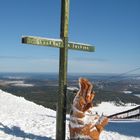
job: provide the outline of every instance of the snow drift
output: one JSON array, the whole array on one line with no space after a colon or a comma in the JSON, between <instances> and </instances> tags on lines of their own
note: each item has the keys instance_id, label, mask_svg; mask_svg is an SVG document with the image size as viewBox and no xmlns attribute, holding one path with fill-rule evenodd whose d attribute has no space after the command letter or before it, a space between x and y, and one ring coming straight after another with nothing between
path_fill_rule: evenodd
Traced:
<instances>
[{"instance_id":1,"label":"snow drift","mask_svg":"<svg viewBox=\"0 0 140 140\"><path fill-rule=\"evenodd\" d=\"M52 110L28 101L21 97L17 97L1 90L0 91L0 140L51 140L55 139L56 116L56 112ZM108 126L106 127L105 131L102 132L100 136L100 140L140 140L140 121L138 120L129 120L123 121L119 120L117 121L110 121ZM128 105L124 107L116 107L114 104L110 103L103 103L93 109L95 110L93 111L98 111L100 113L104 112L103 113L107 115L108 115L129 109L133 108L133 106L129 105ZM67 128L66 139L68 139L69 135L68 125L69 121L67 120ZM67 119L70 117L68 116L67 115Z\"/></svg>"}]
</instances>

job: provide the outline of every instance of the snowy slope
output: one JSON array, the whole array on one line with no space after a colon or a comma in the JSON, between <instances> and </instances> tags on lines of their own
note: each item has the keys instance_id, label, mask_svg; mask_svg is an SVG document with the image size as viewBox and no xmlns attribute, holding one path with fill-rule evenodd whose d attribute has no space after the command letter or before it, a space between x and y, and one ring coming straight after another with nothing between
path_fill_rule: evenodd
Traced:
<instances>
[{"instance_id":1,"label":"snowy slope","mask_svg":"<svg viewBox=\"0 0 140 140\"><path fill-rule=\"evenodd\" d=\"M93 112L99 112L97 113L101 115L103 112L104 115L108 115L109 116L110 115L124 111L137 107L139 105L134 104L130 104L129 102L129 104L125 104L125 106L117 106L112 102L113 103L109 102L102 102L102 103L98 105L98 106L93 108Z\"/></svg>"},{"instance_id":2,"label":"snowy slope","mask_svg":"<svg viewBox=\"0 0 140 140\"><path fill-rule=\"evenodd\" d=\"M56 114L56 112L52 110L45 108L34 103L28 101L23 98L12 95L0 90L0 140L50 140L55 139ZM140 123L137 119L132 121L121 121L113 122L112 120L106 128L106 130L101 133L100 140L140 140ZM103 113L107 115L115 111L115 106L114 106L110 103L104 103L99 106L95 108L94 109L100 113L105 112ZM116 106L117 111L122 111L127 108L117 107ZM67 133L66 138L70 137L69 136L68 125L68 120L67 123ZM128 106L127 109L132 107L133 106Z\"/></svg>"}]
</instances>

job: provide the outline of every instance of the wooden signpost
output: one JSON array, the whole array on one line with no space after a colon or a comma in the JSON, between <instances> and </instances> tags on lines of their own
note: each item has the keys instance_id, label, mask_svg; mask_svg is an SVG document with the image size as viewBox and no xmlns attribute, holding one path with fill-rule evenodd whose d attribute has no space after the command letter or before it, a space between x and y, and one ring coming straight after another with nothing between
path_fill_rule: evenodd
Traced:
<instances>
[{"instance_id":1,"label":"wooden signpost","mask_svg":"<svg viewBox=\"0 0 140 140\"><path fill-rule=\"evenodd\" d=\"M59 85L58 102L57 109L56 128L56 140L65 140L65 134L66 116L66 101L67 83L67 69L68 53L68 49L78 50L83 51L93 52L95 51L95 47L87 44L76 43L70 42L68 40L68 32L69 14L69 0L61 0L61 28L60 39L53 39L37 37L28 36L22 37L22 43L35 45L42 46L48 46L53 47L60 48L59 68Z\"/></svg>"}]
</instances>

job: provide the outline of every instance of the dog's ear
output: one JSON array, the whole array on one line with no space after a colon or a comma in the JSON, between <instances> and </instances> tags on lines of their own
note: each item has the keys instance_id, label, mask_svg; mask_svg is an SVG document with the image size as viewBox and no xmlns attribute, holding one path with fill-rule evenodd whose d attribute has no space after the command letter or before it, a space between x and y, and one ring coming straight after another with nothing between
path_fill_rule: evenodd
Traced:
<instances>
[{"instance_id":1,"label":"dog's ear","mask_svg":"<svg viewBox=\"0 0 140 140\"><path fill-rule=\"evenodd\" d=\"M91 103L95 95L92 90L93 90L93 86L92 83L87 80L88 79L83 78L79 78L79 84L80 88L79 92L78 92L80 96L81 96L85 99L86 103Z\"/></svg>"},{"instance_id":2,"label":"dog's ear","mask_svg":"<svg viewBox=\"0 0 140 140\"><path fill-rule=\"evenodd\" d=\"M79 78L79 80L80 92L79 92L81 96L86 97L86 95L91 93L92 91L93 86L92 85L87 79L83 78Z\"/></svg>"},{"instance_id":3,"label":"dog's ear","mask_svg":"<svg viewBox=\"0 0 140 140\"><path fill-rule=\"evenodd\" d=\"M83 98L86 90L86 86L85 82L83 78L79 78L79 82L80 92L79 91L80 96L83 96Z\"/></svg>"}]
</instances>

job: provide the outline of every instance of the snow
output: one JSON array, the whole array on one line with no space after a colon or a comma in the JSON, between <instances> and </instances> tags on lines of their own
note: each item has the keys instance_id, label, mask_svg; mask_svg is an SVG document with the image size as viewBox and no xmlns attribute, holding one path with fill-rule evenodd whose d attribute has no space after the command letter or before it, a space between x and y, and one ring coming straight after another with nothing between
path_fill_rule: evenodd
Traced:
<instances>
[{"instance_id":1,"label":"snow","mask_svg":"<svg viewBox=\"0 0 140 140\"><path fill-rule=\"evenodd\" d=\"M14 86L24 87L33 87L35 85L31 84L19 83L11 85Z\"/></svg>"},{"instance_id":2,"label":"snow","mask_svg":"<svg viewBox=\"0 0 140 140\"><path fill-rule=\"evenodd\" d=\"M68 87L67 86L67 90L72 90L70 91L79 90L77 87L70 87L72 86Z\"/></svg>"},{"instance_id":3,"label":"snow","mask_svg":"<svg viewBox=\"0 0 140 140\"><path fill-rule=\"evenodd\" d=\"M22 140L25 138L27 139L25 140L30 140L34 139L41 140L50 140L52 137L54 140L55 136L55 121L56 115L55 111L48 109L45 108L41 106L39 106L31 102L27 101L23 98L14 96L5 92L1 91L0 92L0 140Z\"/></svg>"},{"instance_id":4,"label":"snow","mask_svg":"<svg viewBox=\"0 0 140 140\"><path fill-rule=\"evenodd\" d=\"M56 116L56 112L50 109L35 104L35 103L27 101L22 97L17 97L13 95L0 90L0 140L51 140L55 139ZM102 132L100 136L100 140L140 140L140 121L138 120L127 120L123 121L120 120L116 121L110 121L105 130L105 131ZM134 107L129 104L126 106L116 106L112 103L108 103L104 102L105 103L101 103L98 107L94 107L95 111L97 111L100 113L104 112L103 113L107 115L113 114L122 111L129 109ZM69 115L67 115L67 119L66 140L69 136L69 132L68 127L69 120L68 122Z\"/></svg>"},{"instance_id":5,"label":"snow","mask_svg":"<svg viewBox=\"0 0 140 140\"><path fill-rule=\"evenodd\" d=\"M9 81L4 80L0 80L0 85L9 85L14 86L27 87L33 87L35 85L31 84L28 84L26 83L22 80L7 80Z\"/></svg>"},{"instance_id":6,"label":"snow","mask_svg":"<svg viewBox=\"0 0 140 140\"><path fill-rule=\"evenodd\" d=\"M108 115L109 116L110 115L124 111L137 107L139 105L133 104L126 104L123 106L117 106L112 102L113 103L109 102L102 102L102 103L98 105L98 106L93 108L93 112L99 112L97 113L101 115L103 112L104 115Z\"/></svg>"},{"instance_id":7,"label":"snow","mask_svg":"<svg viewBox=\"0 0 140 140\"><path fill-rule=\"evenodd\" d=\"M81 43L73 42L68 42L74 44L87 46L92 46L89 44Z\"/></svg>"},{"instance_id":8,"label":"snow","mask_svg":"<svg viewBox=\"0 0 140 140\"><path fill-rule=\"evenodd\" d=\"M133 92L131 91L125 91L127 90L123 91L123 93L127 94L131 94Z\"/></svg>"},{"instance_id":9,"label":"snow","mask_svg":"<svg viewBox=\"0 0 140 140\"><path fill-rule=\"evenodd\" d=\"M28 37L28 38L41 39L47 40L56 41L62 42L62 40L61 39L49 38L42 37L30 36L22 36L22 38Z\"/></svg>"},{"instance_id":10,"label":"snow","mask_svg":"<svg viewBox=\"0 0 140 140\"><path fill-rule=\"evenodd\" d=\"M23 76L24 77L18 76L3 76L3 78L10 79L17 79L18 80L23 79L27 79Z\"/></svg>"},{"instance_id":11,"label":"snow","mask_svg":"<svg viewBox=\"0 0 140 140\"><path fill-rule=\"evenodd\" d=\"M140 94L133 94L136 96L140 98Z\"/></svg>"}]
</instances>

